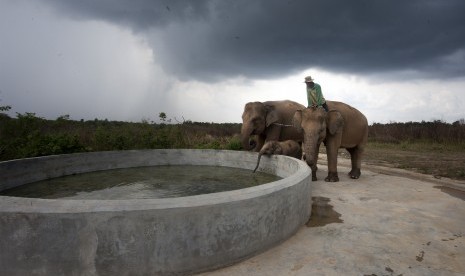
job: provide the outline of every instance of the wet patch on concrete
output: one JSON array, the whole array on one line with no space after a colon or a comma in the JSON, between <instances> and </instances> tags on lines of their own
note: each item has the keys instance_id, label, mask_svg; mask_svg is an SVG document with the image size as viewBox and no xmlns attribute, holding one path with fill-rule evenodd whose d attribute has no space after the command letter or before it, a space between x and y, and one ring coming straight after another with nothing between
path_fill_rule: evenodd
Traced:
<instances>
[{"instance_id":1,"label":"wet patch on concrete","mask_svg":"<svg viewBox=\"0 0 465 276\"><path fill-rule=\"evenodd\" d=\"M463 236L460 234L454 234L453 237L448 238L444 238L440 240L442 241L453 241L458 238L460 238Z\"/></svg>"},{"instance_id":2,"label":"wet patch on concrete","mask_svg":"<svg viewBox=\"0 0 465 276\"><path fill-rule=\"evenodd\" d=\"M329 204L330 199L325 197L312 197L312 209L310 218L306 224L307 227L319 227L324 226L328 224L335 223L343 223L343 220L340 219L341 216L342 215L333 210L333 206Z\"/></svg>"},{"instance_id":3,"label":"wet patch on concrete","mask_svg":"<svg viewBox=\"0 0 465 276\"><path fill-rule=\"evenodd\" d=\"M395 273L395 272L392 268L388 267L385 267L385 271L390 274L387 274L383 273L380 275L374 273L370 274L363 274L363 276L390 276L394 275L399 276L403 276L403 274L399 274Z\"/></svg>"},{"instance_id":4,"label":"wet patch on concrete","mask_svg":"<svg viewBox=\"0 0 465 276\"><path fill-rule=\"evenodd\" d=\"M416 261L421 262L422 262L424 258L425 253L422 249L422 251L420 251L418 255L416 257Z\"/></svg>"},{"instance_id":5,"label":"wet patch on concrete","mask_svg":"<svg viewBox=\"0 0 465 276\"><path fill-rule=\"evenodd\" d=\"M391 273L395 272L389 267L385 267L385 270Z\"/></svg>"},{"instance_id":6,"label":"wet patch on concrete","mask_svg":"<svg viewBox=\"0 0 465 276\"><path fill-rule=\"evenodd\" d=\"M461 199L465 201L465 192L460 190L455 189L444 186L435 186L433 187L439 189L443 192L457 198Z\"/></svg>"}]
</instances>

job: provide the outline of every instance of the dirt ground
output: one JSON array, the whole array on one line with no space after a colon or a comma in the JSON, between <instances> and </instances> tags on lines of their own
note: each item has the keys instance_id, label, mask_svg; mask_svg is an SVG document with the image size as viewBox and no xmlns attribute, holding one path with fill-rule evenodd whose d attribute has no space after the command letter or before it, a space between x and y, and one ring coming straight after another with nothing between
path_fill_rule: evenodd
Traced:
<instances>
[{"instance_id":1,"label":"dirt ground","mask_svg":"<svg viewBox=\"0 0 465 276\"><path fill-rule=\"evenodd\" d=\"M450 151L443 152L435 151L430 152L410 150L390 149L368 147L364 154L363 162L368 165L372 165L403 169L424 174L431 175L438 179L444 177L461 181L465 181L465 151L458 151L454 152ZM346 150L340 148L339 153L340 157L345 158L350 158L350 156ZM321 152L324 153L324 148Z\"/></svg>"}]
</instances>

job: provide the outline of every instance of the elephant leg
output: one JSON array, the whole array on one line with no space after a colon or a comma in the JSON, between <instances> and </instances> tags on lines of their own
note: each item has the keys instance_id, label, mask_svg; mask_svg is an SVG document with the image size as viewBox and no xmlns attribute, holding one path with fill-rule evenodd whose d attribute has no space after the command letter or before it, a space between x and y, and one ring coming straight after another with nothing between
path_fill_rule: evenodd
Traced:
<instances>
[{"instance_id":1,"label":"elephant leg","mask_svg":"<svg viewBox=\"0 0 465 276\"><path fill-rule=\"evenodd\" d=\"M317 171L318 169L316 163L315 165L311 167L312 173L312 181L317 181Z\"/></svg>"},{"instance_id":2,"label":"elephant leg","mask_svg":"<svg viewBox=\"0 0 465 276\"><path fill-rule=\"evenodd\" d=\"M315 153L313 158L313 162L311 167L312 171L312 181L317 181L317 172L318 168L317 165L319 152L320 144L317 144Z\"/></svg>"},{"instance_id":3,"label":"elephant leg","mask_svg":"<svg viewBox=\"0 0 465 276\"><path fill-rule=\"evenodd\" d=\"M318 168L317 166L318 154L318 150L317 148L317 153L313 156L315 156L313 162L313 166L311 167L312 171L312 181L317 181L317 172Z\"/></svg>"},{"instance_id":4,"label":"elephant leg","mask_svg":"<svg viewBox=\"0 0 465 276\"><path fill-rule=\"evenodd\" d=\"M338 147L334 147L330 146L330 143L328 143L327 150L328 173L328 175L325 179L326 182L337 182L339 181L337 169L337 159Z\"/></svg>"},{"instance_id":5,"label":"elephant leg","mask_svg":"<svg viewBox=\"0 0 465 276\"><path fill-rule=\"evenodd\" d=\"M363 150L363 148L358 146L353 148L347 149L351 156L351 162L352 168L350 172L349 171L349 176L353 179L357 179L360 177L361 173L361 162Z\"/></svg>"}]
</instances>

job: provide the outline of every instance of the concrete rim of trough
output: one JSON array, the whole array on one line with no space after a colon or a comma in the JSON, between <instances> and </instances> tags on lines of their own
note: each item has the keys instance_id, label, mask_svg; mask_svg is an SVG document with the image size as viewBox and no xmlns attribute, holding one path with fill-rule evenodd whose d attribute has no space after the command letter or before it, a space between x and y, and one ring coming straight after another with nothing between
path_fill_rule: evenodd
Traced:
<instances>
[{"instance_id":1,"label":"concrete rim of trough","mask_svg":"<svg viewBox=\"0 0 465 276\"><path fill-rule=\"evenodd\" d=\"M196 207L244 200L269 194L289 187L303 180L309 176L311 172L309 168L304 162L287 156L279 155L274 155L267 158L262 158L258 171L266 171L266 167L273 162L278 163L282 163L282 161L290 162L295 167L294 172L290 167L291 172L287 176L286 173L277 176L284 177L277 181L238 190L198 195L185 197L150 199L132 199L110 200L93 199L91 200L61 199L47 199L14 197L0 196L0 210L3 212L25 212L48 213L69 213L142 210ZM13 160L0 162L0 174L1 176L6 163L16 163L28 160L46 161L51 158L60 158L66 156L80 156L88 154L99 154L107 153L119 155L126 153L130 153L134 154L148 152L163 154L169 153L176 154L180 152L188 152L194 154L205 153L203 154L222 153L231 154L237 156L241 154L246 156L246 160L247 166L240 167L246 169L250 169L254 167L258 153L241 151L223 150L174 149L155 150L136 150L82 153L63 155L56 155ZM178 164L158 164L161 165L191 165L188 161L184 160ZM139 165L123 167L125 168L138 167ZM204 165L210 165L207 161ZM89 170L85 172L90 172L94 170ZM70 175L64 174L60 176ZM18 185L29 183L27 182Z\"/></svg>"},{"instance_id":2,"label":"concrete rim of trough","mask_svg":"<svg viewBox=\"0 0 465 276\"><path fill-rule=\"evenodd\" d=\"M173 275L206 271L233 264L266 250L290 237L307 221L311 211L310 168L302 161L284 156L274 156L261 159L260 170L274 173L284 179L253 187L232 191L177 198L109 200L38 199L0 196L0 232L3 237L0 241L0 263L8 263L3 272L9 275L21 275L36 271L38 275ZM0 190L43 179L98 170L159 165L222 165L253 170L259 154L239 151L197 150L138 150L132 151L87 153L44 157L0 162ZM35 170L35 174L23 174L26 169ZM39 163L47 161L49 166Z\"/></svg>"}]
</instances>

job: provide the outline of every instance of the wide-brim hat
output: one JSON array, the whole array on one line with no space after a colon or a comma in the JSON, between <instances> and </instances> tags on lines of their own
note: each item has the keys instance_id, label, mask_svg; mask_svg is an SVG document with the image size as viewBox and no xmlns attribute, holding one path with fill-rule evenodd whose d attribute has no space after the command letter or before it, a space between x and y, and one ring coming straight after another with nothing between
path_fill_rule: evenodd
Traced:
<instances>
[{"instance_id":1,"label":"wide-brim hat","mask_svg":"<svg viewBox=\"0 0 465 276\"><path fill-rule=\"evenodd\" d=\"M311 76L307 76L306 78L305 76L305 81L304 82L306 83L315 81L314 80L314 78L313 80Z\"/></svg>"}]
</instances>

